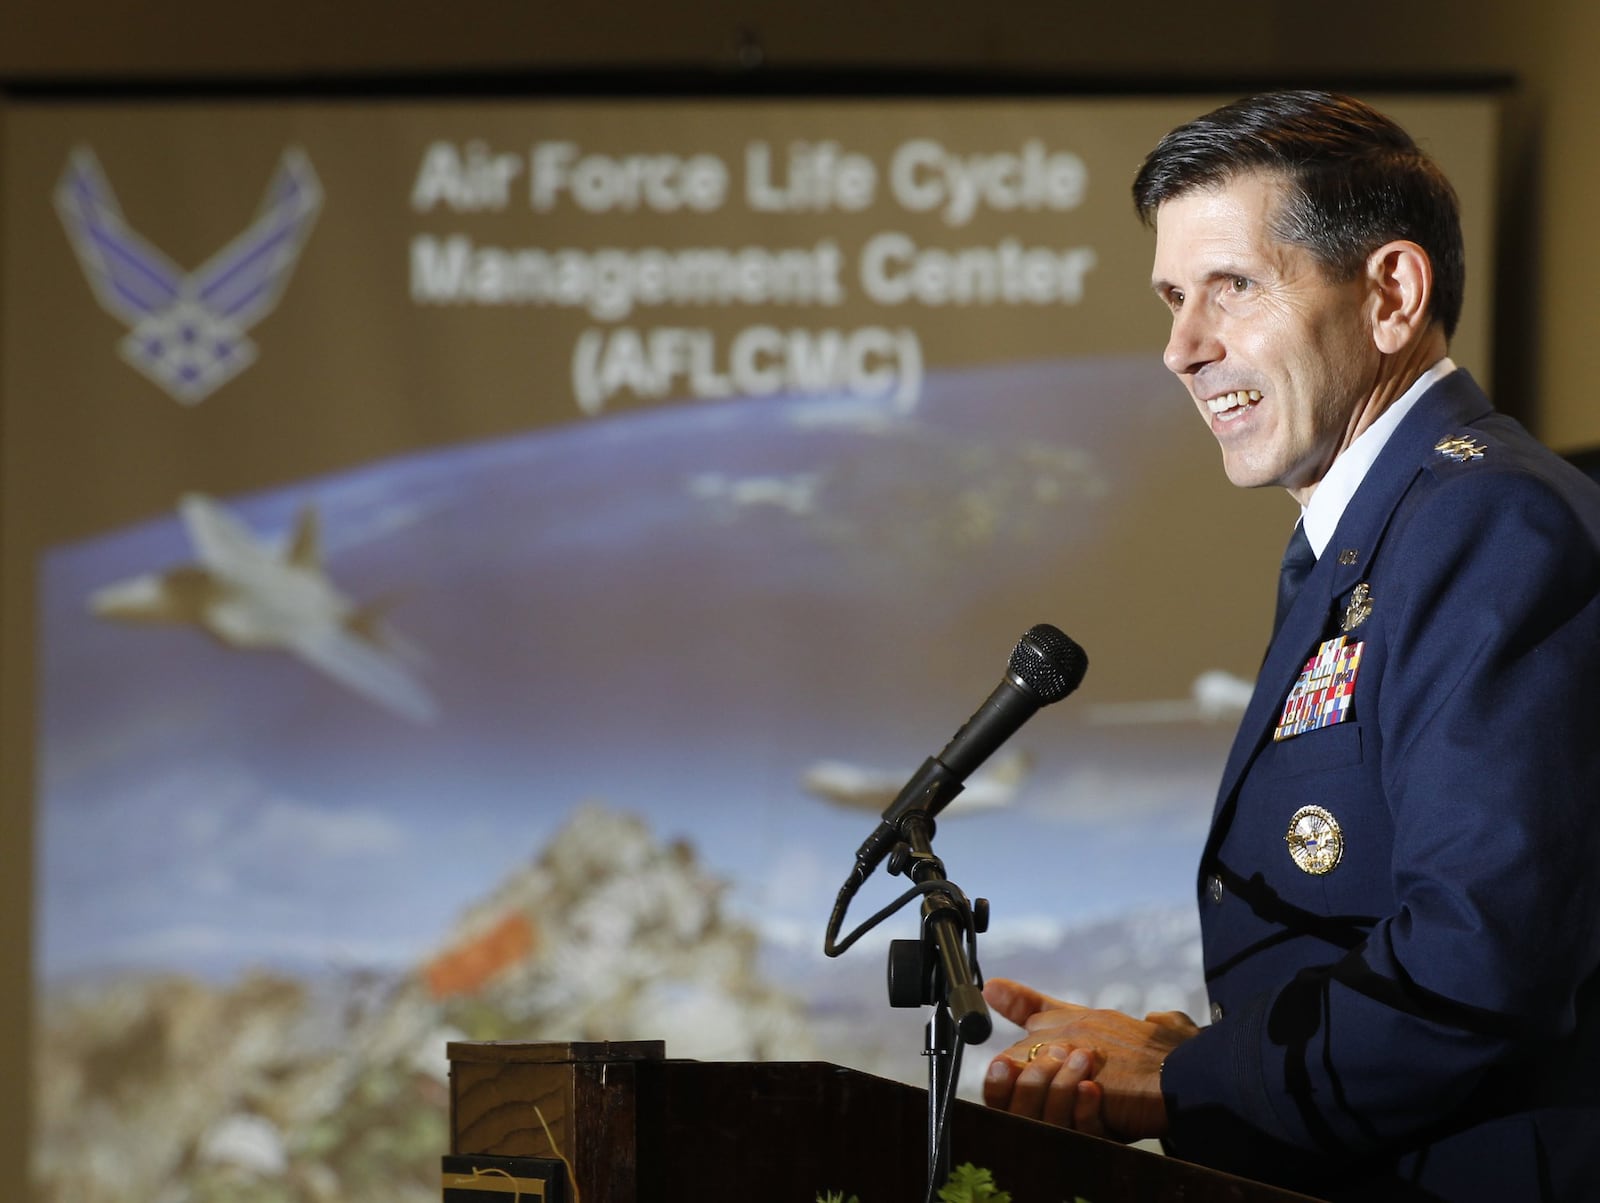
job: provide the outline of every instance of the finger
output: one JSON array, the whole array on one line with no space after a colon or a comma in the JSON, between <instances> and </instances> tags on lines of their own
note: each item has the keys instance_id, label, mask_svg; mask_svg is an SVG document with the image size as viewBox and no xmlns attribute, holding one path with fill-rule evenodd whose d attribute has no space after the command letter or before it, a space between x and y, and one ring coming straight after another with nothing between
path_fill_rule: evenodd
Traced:
<instances>
[{"instance_id":1,"label":"finger","mask_svg":"<svg viewBox=\"0 0 1600 1203\"><path fill-rule=\"evenodd\" d=\"M1085 1049L1074 1049L1066 1057L1049 1084L1041 1117L1045 1122L1068 1128L1077 1128L1078 1094L1080 1084L1087 1080L1091 1072L1091 1057Z\"/></svg>"},{"instance_id":2,"label":"finger","mask_svg":"<svg viewBox=\"0 0 1600 1203\"><path fill-rule=\"evenodd\" d=\"M1185 1013L1180 1011L1149 1012L1145 1017L1145 1021L1162 1027L1192 1029L1196 1026L1192 1018Z\"/></svg>"},{"instance_id":3,"label":"finger","mask_svg":"<svg viewBox=\"0 0 1600 1203\"><path fill-rule=\"evenodd\" d=\"M1061 1050L1047 1047L1039 1050L1036 1056L1021 1068L1016 1077L1007 1111L1013 1114L1035 1119L1044 1119L1052 1082L1063 1065L1066 1054Z\"/></svg>"},{"instance_id":4,"label":"finger","mask_svg":"<svg viewBox=\"0 0 1600 1203\"><path fill-rule=\"evenodd\" d=\"M1020 1066L1005 1055L1000 1055L993 1059L983 1082L983 1096L986 1106L1000 1110L1009 1110L1016 1077L1020 1071Z\"/></svg>"},{"instance_id":5,"label":"finger","mask_svg":"<svg viewBox=\"0 0 1600 1203\"><path fill-rule=\"evenodd\" d=\"M986 982L983 989L984 998L990 1007L1015 1024L1023 1026L1032 1015L1055 1008L1061 1005L1058 1001L1028 986L1010 979L994 978Z\"/></svg>"},{"instance_id":6,"label":"finger","mask_svg":"<svg viewBox=\"0 0 1600 1203\"><path fill-rule=\"evenodd\" d=\"M1071 1126L1080 1132L1101 1137L1108 1136L1103 1119L1104 1090L1100 1083L1091 1079L1083 1079L1076 1084Z\"/></svg>"}]
</instances>

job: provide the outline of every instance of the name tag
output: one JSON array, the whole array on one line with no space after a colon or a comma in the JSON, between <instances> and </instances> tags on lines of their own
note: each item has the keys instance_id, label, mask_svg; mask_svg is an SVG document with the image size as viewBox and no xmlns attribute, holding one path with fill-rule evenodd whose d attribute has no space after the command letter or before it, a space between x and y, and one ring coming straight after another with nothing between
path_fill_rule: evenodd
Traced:
<instances>
[{"instance_id":1,"label":"name tag","mask_svg":"<svg viewBox=\"0 0 1600 1203\"><path fill-rule=\"evenodd\" d=\"M1308 660L1287 696L1281 717L1273 733L1274 742L1345 721L1350 716L1352 700L1364 642L1351 642L1347 635L1340 635L1321 644L1315 654Z\"/></svg>"}]
</instances>

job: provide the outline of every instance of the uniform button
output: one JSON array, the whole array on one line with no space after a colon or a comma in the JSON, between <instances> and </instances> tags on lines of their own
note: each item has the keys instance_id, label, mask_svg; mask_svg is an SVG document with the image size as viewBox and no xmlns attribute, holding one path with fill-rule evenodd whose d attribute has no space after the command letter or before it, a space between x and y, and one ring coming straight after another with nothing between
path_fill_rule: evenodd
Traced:
<instances>
[{"instance_id":1,"label":"uniform button","mask_svg":"<svg viewBox=\"0 0 1600 1203\"><path fill-rule=\"evenodd\" d=\"M1210 1008L1210 1016L1213 1023L1220 1022L1224 1015L1224 1008L1219 1002L1212 1002Z\"/></svg>"},{"instance_id":2,"label":"uniform button","mask_svg":"<svg viewBox=\"0 0 1600 1203\"><path fill-rule=\"evenodd\" d=\"M1212 902L1220 904L1224 894L1224 884L1219 874L1214 874L1209 877L1207 885L1209 895Z\"/></svg>"}]
</instances>

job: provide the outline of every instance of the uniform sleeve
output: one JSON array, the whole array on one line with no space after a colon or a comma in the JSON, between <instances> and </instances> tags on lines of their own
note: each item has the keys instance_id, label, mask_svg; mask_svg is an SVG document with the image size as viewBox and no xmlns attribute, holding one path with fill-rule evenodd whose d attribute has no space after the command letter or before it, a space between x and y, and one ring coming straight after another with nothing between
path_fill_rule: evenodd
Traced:
<instances>
[{"instance_id":1,"label":"uniform sleeve","mask_svg":"<svg viewBox=\"0 0 1600 1203\"><path fill-rule=\"evenodd\" d=\"M1564 498L1538 478L1467 470L1433 484L1382 552L1402 558L1384 596L1382 676L1360 722L1377 728L1383 789L1395 828L1391 874L1396 907L1374 924L1365 942L1248 1001L1170 1055L1162 1075L1174 1154L1248 1173L1318 1153L1360 1158L1413 1144L1432 1126L1481 1103L1496 1069L1545 1054L1576 1025L1578 990L1600 962L1600 565L1594 537Z\"/></svg>"}]
</instances>

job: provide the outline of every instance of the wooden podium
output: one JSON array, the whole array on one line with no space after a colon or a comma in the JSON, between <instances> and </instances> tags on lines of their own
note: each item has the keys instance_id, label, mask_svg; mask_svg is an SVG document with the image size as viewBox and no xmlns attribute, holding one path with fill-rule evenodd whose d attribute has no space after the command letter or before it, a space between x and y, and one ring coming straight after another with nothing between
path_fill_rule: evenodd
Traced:
<instances>
[{"instance_id":1,"label":"wooden podium","mask_svg":"<svg viewBox=\"0 0 1600 1203\"><path fill-rule=\"evenodd\" d=\"M451 1154L550 1158L565 1155L585 1203L814 1203L818 1194L837 1191L866 1203L921 1203L926 1186L927 1092L840 1066L811 1062L702 1062L666 1059L663 1041L572 1043L449 1043ZM1112 1142L1055 1128L958 1100L951 1105L952 1165L971 1162L988 1170L1017 1203L1238 1203L1305 1203L1305 1197Z\"/></svg>"}]
</instances>

